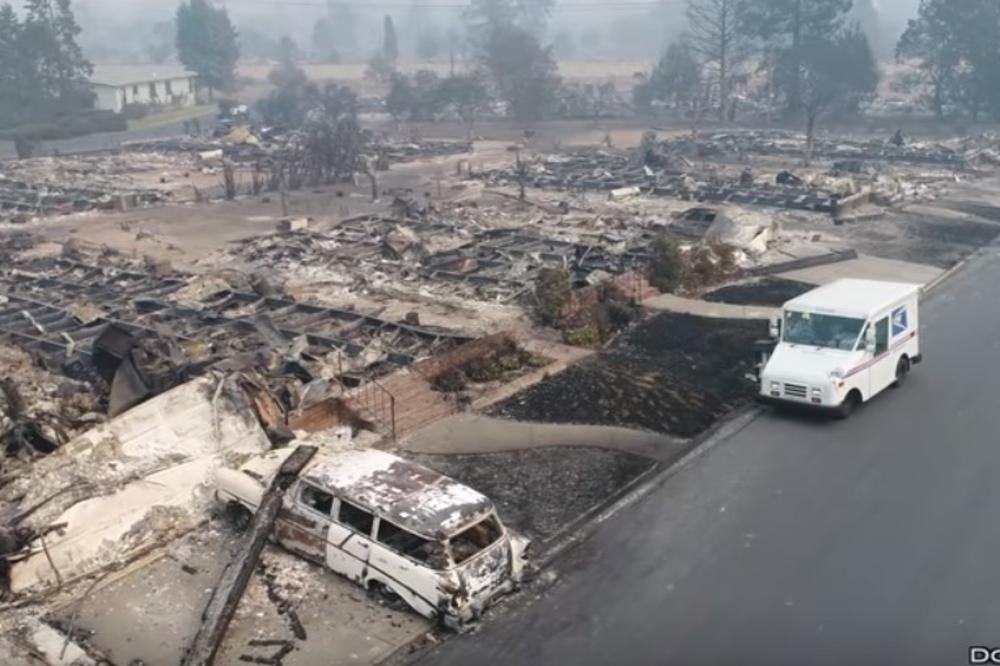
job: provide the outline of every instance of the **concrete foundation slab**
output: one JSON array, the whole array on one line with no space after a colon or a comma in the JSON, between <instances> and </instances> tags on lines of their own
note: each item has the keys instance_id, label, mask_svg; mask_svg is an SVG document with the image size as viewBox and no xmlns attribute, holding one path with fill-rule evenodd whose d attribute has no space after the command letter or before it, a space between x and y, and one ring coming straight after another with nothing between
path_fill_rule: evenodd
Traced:
<instances>
[{"instance_id":1,"label":"concrete foundation slab","mask_svg":"<svg viewBox=\"0 0 1000 666\"><path fill-rule=\"evenodd\" d=\"M261 559L263 571L253 575L215 663L221 666L245 663L241 656L266 658L281 649L272 643L286 641L295 647L281 662L286 666L313 664L375 664L431 628L428 621L416 614L389 610L370 601L361 587L272 545L268 546ZM229 531L207 527L172 545L164 556L142 568L99 586L77 605L64 608L59 615L67 620L75 614L77 627L93 632L91 644L118 665L138 659L147 664L177 664L199 627L201 615L229 555L228 549L235 541ZM288 613L279 614L278 605L270 596L275 593L287 600L305 632L306 639L296 638Z\"/></svg>"}]
</instances>

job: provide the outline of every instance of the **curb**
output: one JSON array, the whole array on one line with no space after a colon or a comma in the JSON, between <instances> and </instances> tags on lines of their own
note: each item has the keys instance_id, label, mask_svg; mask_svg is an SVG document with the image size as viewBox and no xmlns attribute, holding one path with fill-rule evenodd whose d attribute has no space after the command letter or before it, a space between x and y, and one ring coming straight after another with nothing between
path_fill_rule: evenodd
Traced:
<instances>
[{"instance_id":1,"label":"curb","mask_svg":"<svg viewBox=\"0 0 1000 666\"><path fill-rule=\"evenodd\" d=\"M978 258L985 253L986 248L991 246L987 246L979 249L962 259L956 264L939 275L921 288L921 295L927 295L939 287L950 278L963 269L973 260Z\"/></svg>"}]
</instances>

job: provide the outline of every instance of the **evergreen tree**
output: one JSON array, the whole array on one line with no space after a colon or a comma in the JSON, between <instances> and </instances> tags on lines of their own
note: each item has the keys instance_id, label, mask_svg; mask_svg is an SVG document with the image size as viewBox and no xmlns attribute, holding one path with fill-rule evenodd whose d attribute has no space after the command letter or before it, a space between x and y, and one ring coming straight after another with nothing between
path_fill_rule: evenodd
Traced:
<instances>
[{"instance_id":1,"label":"evergreen tree","mask_svg":"<svg viewBox=\"0 0 1000 666\"><path fill-rule=\"evenodd\" d=\"M87 84L94 69L84 56L76 40L80 32L68 0L26 0L23 21L19 20L9 3L0 7L0 124L10 126L27 123L44 124L63 114L92 107L93 99Z\"/></svg>"},{"instance_id":2,"label":"evergreen tree","mask_svg":"<svg viewBox=\"0 0 1000 666\"><path fill-rule=\"evenodd\" d=\"M25 63L20 50L20 45L22 25L10 4L5 4L0 7L0 127L10 127L20 122L23 111L23 87L21 83L24 73Z\"/></svg>"},{"instance_id":3,"label":"evergreen tree","mask_svg":"<svg viewBox=\"0 0 1000 666\"><path fill-rule=\"evenodd\" d=\"M398 60L399 54L398 40L392 16L386 15L384 19L383 55L386 60L393 63Z\"/></svg>"},{"instance_id":4,"label":"evergreen tree","mask_svg":"<svg viewBox=\"0 0 1000 666\"><path fill-rule=\"evenodd\" d=\"M179 59L184 66L198 74L199 78L212 90L225 88L232 84L239 51L236 32L225 9L212 7L206 0L192 0L182 3L177 10L177 33L176 44Z\"/></svg>"},{"instance_id":5,"label":"evergreen tree","mask_svg":"<svg viewBox=\"0 0 1000 666\"><path fill-rule=\"evenodd\" d=\"M475 57L484 77L488 79L497 99L506 102L509 114L520 120L538 119L554 107L555 96L561 85L557 67L551 48L542 47L537 35L554 5L553 0L473 0L463 16Z\"/></svg>"},{"instance_id":6,"label":"evergreen tree","mask_svg":"<svg viewBox=\"0 0 1000 666\"><path fill-rule=\"evenodd\" d=\"M1000 118L1000 19L1000 5L994 0L922 0L917 17L910 21L897 46L897 58L917 60L932 93L932 106L938 117L943 117L946 105L965 109L974 120L985 111L995 119Z\"/></svg>"},{"instance_id":7,"label":"evergreen tree","mask_svg":"<svg viewBox=\"0 0 1000 666\"><path fill-rule=\"evenodd\" d=\"M742 8L743 15L742 20L751 34L768 43L778 45L782 56L782 75L777 83L784 93L789 113L796 113L802 110L803 65L809 51L824 41L828 41L843 28L846 17L852 6L852 0L749 0Z\"/></svg>"}]
</instances>

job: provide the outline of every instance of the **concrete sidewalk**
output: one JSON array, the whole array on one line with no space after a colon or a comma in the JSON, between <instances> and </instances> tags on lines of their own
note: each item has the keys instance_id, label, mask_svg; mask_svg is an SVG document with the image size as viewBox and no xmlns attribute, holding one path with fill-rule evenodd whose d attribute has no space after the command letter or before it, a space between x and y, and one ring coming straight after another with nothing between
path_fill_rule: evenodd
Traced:
<instances>
[{"instance_id":1,"label":"concrete sidewalk","mask_svg":"<svg viewBox=\"0 0 1000 666\"><path fill-rule=\"evenodd\" d=\"M679 451L690 445L687 441L657 433L607 426L526 423L510 421L466 413L448 417L412 434L399 443L400 450L418 453L445 455L493 453L535 448L564 446L602 448L628 453L666 462L676 460Z\"/></svg>"},{"instance_id":2,"label":"concrete sidewalk","mask_svg":"<svg viewBox=\"0 0 1000 666\"><path fill-rule=\"evenodd\" d=\"M650 309L667 311L711 318L754 320L767 320L778 312L778 308L736 305L711 302L695 299L685 298L671 294L662 294L643 300L642 305Z\"/></svg>"},{"instance_id":3,"label":"concrete sidewalk","mask_svg":"<svg viewBox=\"0 0 1000 666\"><path fill-rule=\"evenodd\" d=\"M857 259L838 263L781 273L777 277L805 282L810 284L821 285L842 278L853 278L914 283L923 285L931 282L945 271L940 268L923 264L880 258L861 254Z\"/></svg>"}]
</instances>

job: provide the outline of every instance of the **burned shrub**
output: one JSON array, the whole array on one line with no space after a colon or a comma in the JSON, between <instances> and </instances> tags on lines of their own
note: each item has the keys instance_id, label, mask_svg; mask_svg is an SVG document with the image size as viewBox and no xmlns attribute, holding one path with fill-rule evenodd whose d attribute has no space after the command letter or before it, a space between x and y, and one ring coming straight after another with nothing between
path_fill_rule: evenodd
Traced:
<instances>
[{"instance_id":1,"label":"burned shrub","mask_svg":"<svg viewBox=\"0 0 1000 666\"><path fill-rule=\"evenodd\" d=\"M594 347L605 343L617 332L627 327L636 317L636 309L629 304L629 299L619 286L609 281L597 286L597 301L571 318L563 322L563 338L566 343L575 346Z\"/></svg>"},{"instance_id":2,"label":"burned shrub","mask_svg":"<svg viewBox=\"0 0 1000 666\"><path fill-rule=\"evenodd\" d=\"M526 369L542 367L551 362L548 358L536 355L520 347L516 343L509 341L499 348L479 358L472 359L460 367L448 371L437 377L433 382L434 390L447 393L457 393L466 389L469 384L481 384L497 381L507 381Z\"/></svg>"},{"instance_id":3,"label":"burned shrub","mask_svg":"<svg viewBox=\"0 0 1000 666\"><path fill-rule=\"evenodd\" d=\"M696 288L711 285L719 282L736 270L735 252L732 247L721 243L713 243L706 246L699 246L692 249L687 258L687 269L684 276L684 285L690 288Z\"/></svg>"},{"instance_id":4,"label":"burned shrub","mask_svg":"<svg viewBox=\"0 0 1000 666\"><path fill-rule=\"evenodd\" d=\"M675 291L681 284L684 278L685 270L685 263L683 255L676 240L666 235L661 235L653 242L653 256L650 267L650 283L662 292L667 293Z\"/></svg>"},{"instance_id":5,"label":"burned shrub","mask_svg":"<svg viewBox=\"0 0 1000 666\"><path fill-rule=\"evenodd\" d=\"M465 389L467 382L465 374L461 369L454 369L445 372L434 379L433 384L434 389L440 392L449 393L456 393Z\"/></svg>"},{"instance_id":6,"label":"burned shrub","mask_svg":"<svg viewBox=\"0 0 1000 666\"><path fill-rule=\"evenodd\" d=\"M718 261L718 266L721 272L725 275L732 273L737 269L736 254L736 250L733 246L718 242L710 244L711 249Z\"/></svg>"},{"instance_id":7,"label":"burned shrub","mask_svg":"<svg viewBox=\"0 0 1000 666\"><path fill-rule=\"evenodd\" d=\"M482 358L471 361L464 369L465 374L471 382L481 383L499 380L509 374L534 364L535 358L531 353L510 342L497 351Z\"/></svg>"},{"instance_id":8,"label":"burned shrub","mask_svg":"<svg viewBox=\"0 0 1000 666\"><path fill-rule=\"evenodd\" d=\"M704 245L691 249L688 259L688 270L685 271L684 282L687 287L694 287L711 284L718 281L721 274L716 258L710 249Z\"/></svg>"},{"instance_id":9,"label":"burned shrub","mask_svg":"<svg viewBox=\"0 0 1000 666\"><path fill-rule=\"evenodd\" d=\"M566 268L545 268L540 271L535 286L536 306L535 311L538 319L541 323L552 326L559 324L565 308L571 300L572 290L569 273Z\"/></svg>"}]
</instances>

